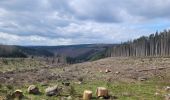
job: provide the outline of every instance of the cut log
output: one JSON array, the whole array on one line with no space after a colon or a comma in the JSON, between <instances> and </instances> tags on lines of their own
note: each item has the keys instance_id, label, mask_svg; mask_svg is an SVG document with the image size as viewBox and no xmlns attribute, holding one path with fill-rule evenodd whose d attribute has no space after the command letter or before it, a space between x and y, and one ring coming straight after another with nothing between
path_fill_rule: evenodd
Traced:
<instances>
[{"instance_id":1,"label":"cut log","mask_svg":"<svg viewBox=\"0 0 170 100\"><path fill-rule=\"evenodd\" d=\"M96 91L97 98L98 97L108 97L108 90L104 87L98 87Z\"/></svg>"},{"instance_id":2,"label":"cut log","mask_svg":"<svg viewBox=\"0 0 170 100\"><path fill-rule=\"evenodd\" d=\"M45 90L46 96L50 96L59 95L61 93L62 89L62 88L57 85L55 86L46 88Z\"/></svg>"},{"instance_id":3,"label":"cut log","mask_svg":"<svg viewBox=\"0 0 170 100\"><path fill-rule=\"evenodd\" d=\"M40 92L38 87L34 85L30 85L28 88L28 93L30 94L34 94L35 95L40 93Z\"/></svg>"},{"instance_id":4,"label":"cut log","mask_svg":"<svg viewBox=\"0 0 170 100\"><path fill-rule=\"evenodd\" d=\"M170 91L170 86L166 86L168 87L165 87L165 91L168 91L166 92Z\"/></svg>"},{"instance_id":5,"label":"cut log","mask_svg":"<svg viewBox=\"0 0 170 100\"><path fill-rule=\"evenodd\" d=\"M85 90L83 94L83 100L91 100L92 96L92 91L88 90Z\"/></svg>"},{"instance_id":6,"label":"cut log","mask_svg":"<svg viewBox=\"0 0 170 100\"><path fill-rule=\"evenodd\" d=\"M160 67L158 68L153 68L147 69L137 70L137 72L142 72L147 71L158 70L162 70L170 68L170 67Z\"/></svg>"},{"instance_id":7,"label":"cut log","mask_svg":"<svg viewBox=\"0 0 170 100\"><path fill-rule=\"evenodd\" d=\"M107 73L111 72L111 70L107 69L106 68L105 73Z\"/></svg>"}]
</instances>

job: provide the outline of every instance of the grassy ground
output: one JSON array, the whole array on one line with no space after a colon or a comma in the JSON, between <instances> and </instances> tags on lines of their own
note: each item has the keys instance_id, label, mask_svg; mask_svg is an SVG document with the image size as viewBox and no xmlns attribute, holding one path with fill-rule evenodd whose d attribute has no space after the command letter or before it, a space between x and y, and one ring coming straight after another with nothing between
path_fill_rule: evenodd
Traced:
<instances>
[{"instance_id":1,"label":"grassy ground","mask_svg":"<svg viewBox=\"0 0 170 100\"><path fill-rule=\"evenodd\" d=\"M1 58L0 61L0 72L16 71L21 70L26 70L38 68L46 66L45 62L38 59L23 58L14 58L16 59L12 58Z\"/></svg>"},{"instance_id":2,"label":"grassy ground","mask_svg":"<svg viewBox=\"0 0 170 100\"><path fill-rule=\"evenodd\" d=\"M19 81L19 83L26 83L21 85L23 86L13 85L15 84L9 85L9 84L8 80L5 84L0 83L0 96L6 96L11 93L17 89L21 89L23 91L25 100L60 100L61 97L66 97L71 95L76 98L72 99L75 100L81 100L79 99L83 97L82 96L84 90L92 90L93 92L93 100L96 100L96 94L95 94L97 87L107 87L110 95L115 97L119 100L163 100L165 95L169 93L170 95L170 91L165 91L164 87L169 86L170 86L170 78L169 69L161 70L161 73L154 75L150 78L148 78L148 80L142 82L137 80L133 81L129 81L127 82L126 80L122 81L122 79L129 75L137 70L141 70L146 69L157 67L169 67L170 62L170 58L156 58L151 60L149 59L135 59L125 58L121 59L115 58L107 58L109 59L105 59L93 62L89 62L82 64L76 64L72 66L64 67L60 67L45 69L44 70L42 74L36 74L42 72L36 71L33 73L29 72L29 73L25 75L24 79L28 81L27 75L31 77L32 79L35 74L38 78L39 77L47 73L44 72L53 73L54 73L53 78L55 74L60 74L70 79L71 86L67 87L62 86L60 81L55 81L59 78L48 80L44 80L48 82L48 86L42 86L41 83L36 83L37 81L33 81L34 84L38 86L41 92L41 94L37 95L32 95L28 94L27 89L30 84L28 82L22 81L23 75L26 72L22 73L18 72L4 76L2 77L9 79L8 77L15 79L19 76L20 76L21 79L16 81ZM0 72L16 71L21 70L32 69L36 69L41 70L43 66L47 66L49 65L44 62L39 60L31 59L12 59L8 58L10 59L1 59L0 62ZM45 96L45 89L50 86L56 85L57 84L61 85L64 89L62 93L60 94L63 96L57 96L49 97ZM81 76L85 76L83 84L77 84L73 83L77 80L77 78ZM137 75L143 76L148 73L154 74L154 71L150 71L148 72L139 72ZM98 69L105 71L106 68L110 68L112 72L108 73L103 72L101 73ZM112 82L105 82L106 78L110 78L111 77L112 78ZM115 74L115 70L120 72L120 74ZM158 76L163 76L162 78L158 78ZM16 75L17 74L18 76L14 77L11 76ZM128 70L129 68L133 69L129 71ZM121 80L116 79L121 77ZM102 75L103 79L99 77L101 77ZM102 80L97 80L97 79L101 79ZM153 78L154 76L157 78ZM136 74L131 74L134 75ZM74 78L76 79L71 79Z\"/></svg>"},{"instance_id":3,"label":"grassy ground","mask_svg":"<svg viewBox=\"0 0 170 100\"><path fill-rule=\"evenodd\" d=\"M94 100L96 100L95 92L97 87L102 87L100 86L106 87L109 89L109 93L111 96L115 96L118 100L163 100L165 94L168 94L168 91L165 91L163 87L170 86L170 83L159 79L152 79L154 80L150 80L143 82L131 83L115 82L107 83L109 82L96 81L92 81L84 82L84 83L80 85L73 83L72 83L70 87L64 87L64 89L61 95L69 96L70 95L77 98L77 96L82 96L84 90L92 90L93 92L93 96ZM37 84L41 92L41 94L39 95L32 95L28 94L27 89L28 85L25 85L21 87L17 87L6 85L1 85L0 88L0 95L2 96L10 93L16 89L21 89L23 92L25 96L25 99L38 100L43 100L41 99L50 100L61 100L58 98L60 98L59 96L49 97L45 96L44 90L49 86L42 86L39 84ZM59 82L54 82L48 85L60 84ZM158 93L158 95L155 95L155 93ZM73 93L70 93L71 92Z\"/></svg>"}]
</instances>

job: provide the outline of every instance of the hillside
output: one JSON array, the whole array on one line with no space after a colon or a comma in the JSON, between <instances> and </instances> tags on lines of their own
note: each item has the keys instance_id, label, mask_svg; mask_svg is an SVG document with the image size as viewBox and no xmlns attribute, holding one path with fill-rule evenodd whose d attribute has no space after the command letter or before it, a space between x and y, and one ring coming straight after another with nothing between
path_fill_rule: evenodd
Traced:
<instances>
[{"instance_id":1,"label":"hillside","mask_svg":"<svg viewBox=\"0 0 170 100\"><path fill-rule=\"evenodd\" d=\"M12 57L17 58L24 57L25 58L31 56L38 56L42 57L40 56L50 57L51 56L52 58L53 54L52 53L45 50L36 49L27 47L20 46L10 45L0 45L0 57Z\"/></svg>"},{"instance_id":2,"label":"hillside","mask_svg":"<svg viewBox=\"0 0 170 100\"><path fill-rule=\"evenodd\" d=\"M159 32L154 33L156 34L152 34L148 36L143 36L137 39L135 39L131 41L125 42L119 45L111 47L109 52L111 57L125 56L123 57L132 56L142 57L147 56L153 56L151 57L157 56L161 57L161 56L165 57L170 56L170 30L166 30L164 31L159 33Z\"/></svg>"},{"instance_id":3,"label":"hillside","mask_svg":"<svg viewBox=\"0 0 170 100\"><path fill-rule=\"evenodd\" d=\"M106 55L105 53L107 49L113 46L112 44L81 44L83 45L79 45L61 46L23 46L5 45L0 45L0 57L6 57L10 58L11 57L18 58L22 57L26 58L35 57L46 57L55 58L59 58L66 59L64 60L68 62L66 63L78 63L86 61L95 60L100 59L106 57Z\"/></svg>"},{"instance_id":4,"label":"hillside","mask_svg":"<svg viewBox=\"0 0 170 100\"><path fill-rule=\"evenodd\" d=\"M6 74L8 74L8 71L9 70L1 70L7 68L14 69L10 71L14 71L16 73L9 73L10 74L14 74L17 77L22 76L25 74L33 75L35 76L25 76L24 80L20 79L22 80L16 78L16 80L23 81L28 79L25 78L33 77L37 77L31 81L36 82L38 81L36 79L42 78L35 75L43 74L45 75L45 73L41 73L41 71L46 71L46 74L52 77L58 77L57 80L63 79L75 80L82 76L86 80L96 80L100 79L101 80L105 80L111 78L111 80L124 81L134 82L139 80L137 79L144 78L149 79L157 76L165 74L169 75L168 72L170 71L170 67L169 62L170 64L170 58L152 58L148 57L148 58L118 57L114 57L112 58L107 58L95 61L69 65L55 66L49 66L49 64L42 60L38 59L10 59L6 59L7 62L8 60L8 64L4 63L4 59L0 59L0 60L2 67L0 67L0 71L4 71L7 72ZM28 67L24 66L26 62L28 66L30 62L32 66ZM13 65L19 65L19 68L12 68L16 66ZM59 78L58 75L63 76ZM46 80L41 79L39 80L44 81ZM107 73L106 70L110 70ZM16 70L20 70L19 72ZM52 80L54 79L50 79L48 80ZM29 73L25 73L25 72L27 72ZM2 66L7 66L5 67ZM164 71L166 70L167 72Z\"/></svg>"},{"instance_id":5,"label":"hillside","mask_svg":"<svg viewBox=\"0 0 170 100\"><path fill-rule=\"evenodd\" d=\"M40 50L43 50L41 49L49 51L57 55L58 54L60 54L71 57L77 57L81 55L87 53L85 52L96 51L101 51L108 47L110 47L113 45L101 44L84 44L80 45L76 45L60 46L31 46L27 48L32 48Z\"/></svg>"},{"instance_id":6,"label":"hillside","mask_svg":"<svg viewBox=\"0 0 170 100\"><path fill-rule=\"evenodd\" d=\"M20 61L16 62L10 62L10 65L16 65L20 64L20 70L17 69L9 71L6 69L5 72L0 72L0 83L3 84L0 88L0 95L5 93L1 91L7 91L7 93L11 93L8 91L13 91L13 88L18 88L23 90L25 97L30 98L34 100L38 99L59 100L59 97L63 97L69 95L75 96L75 97L80 99L84 90L89 89L95 93L97 87L103 86L109 88L109 94L114 97L118 98L118 100L139 100L143 99L150 100L163 100L165 94L170 93L163 88L170 85L169 82L170 62L170 58L145 58L115 57L113 58L108 58L95 61L91 62L87 62L76 64L71 65L53 66L48 66L48 64L42 62L37 62L34 58L34 64L38 63L40 65L43 63L42 67L33 67L33 65L31 69L22 68L22 65L29 64L29 63L33 64L33 61L27 61L28 59L21 63ZM72 86L63 86L61 85L64 89L63 95L58 97L56 96L51 97L45 96L44 89L48 87L48 86L52 86L56 84L61 84L61 82L70 82ZM37 84L41 91L41 95L34 95L28 94L26 90L29 84ZM71 94L70 91L74 91L75 94ZM155 97L155 93L160 94ZM68 89L71 87L73 90ZM80 81L83 83L78 83ZM10 88L7 87L12 87L12 89ZM68 94L64 94L65 92ZM11 67L4 67L9 68ZM3 62L0 63L3 64ZM94 96L95 99L95 95Z\"/></svg>"},{"instance_id":7,"label":"hillside","mask_svg":"<svg viewBox=\"0 0 170 100\"><path fill-rule=\"evenodd\" d=\"M86 44L78 45L58 46L19 46L1 45L0 48L0 57L61 57L71 64L74 63L80 63L86 61L91 61L103 58L110 57L129 57L127 56L134 57L159 57L169 57L170 55L170 29L169 31L165 30L165 31L159 33L157 32L148 36L143 36L139 38L132 40L133 41L124 42L120 44Z\"/></svg>"},{"instance_id":8,"label":"hillside","mask_svg":"<svg viewBox=\"0 0 170 100\"><path fill-rule=\"evenodd\" d=\"M24 52L21 51L20 47L16 46L2 45L0 45L0 57L27 57L26 53L25 55Z\"/></svg>"}]
</instances>

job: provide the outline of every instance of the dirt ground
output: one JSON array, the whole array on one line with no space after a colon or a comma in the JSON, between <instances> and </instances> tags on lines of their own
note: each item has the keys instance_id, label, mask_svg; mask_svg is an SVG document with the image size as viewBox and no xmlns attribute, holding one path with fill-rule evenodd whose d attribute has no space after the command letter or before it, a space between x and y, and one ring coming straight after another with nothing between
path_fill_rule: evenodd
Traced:
<instances>
[{"instance_id":1,"label":"dirt ground","mask_svg":"<svg viewBox=\"0 0 170 100\"><path fill-rule=\"evenodd\" d=\"M169 75L170 69L170 58L144 58L116 57L117 58L112 57L114 58L109 58L98 60L99 61L87 62L78 64L70 65L52 66L35 68L35 69L24 70L16 71L18 70L5 72L0 72L0 83L3 84L12 84L21 85L25 83L40 83L54 81L78 81L79 79L88 80L96 80L113 81L134 82L147 80L156 76L159 77L163 78Z\"/></svg>"}]
</instances>

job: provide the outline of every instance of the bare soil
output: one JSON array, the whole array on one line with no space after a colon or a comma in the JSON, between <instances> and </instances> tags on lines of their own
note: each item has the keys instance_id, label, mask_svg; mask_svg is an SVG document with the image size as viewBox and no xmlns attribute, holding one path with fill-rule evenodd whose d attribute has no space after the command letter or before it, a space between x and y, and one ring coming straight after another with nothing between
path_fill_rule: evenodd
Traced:
<instances>
[{"instance_id":1,"label":"bare soil","mask_svg":"<svg viewBox=\"0 0 170 100\"><path fill-rule=\"evenodd\" d=\"M121 57L118 57L114 58L110 58L102 59L97 61L81 63L77 64L69 65L51 66L45 67L39 67L34 69L17 71L18 70L5 72L0 72L0 83L3 84L12 84L21 85L27 83L37 83L55 81L78 81L80 78L84 80L93 80L114 81L133 82L144 81L150 79L150 78L159 77L163 78L169 75L170 69L170 58L143 58Z\"/></svg>"}]
</instances>

